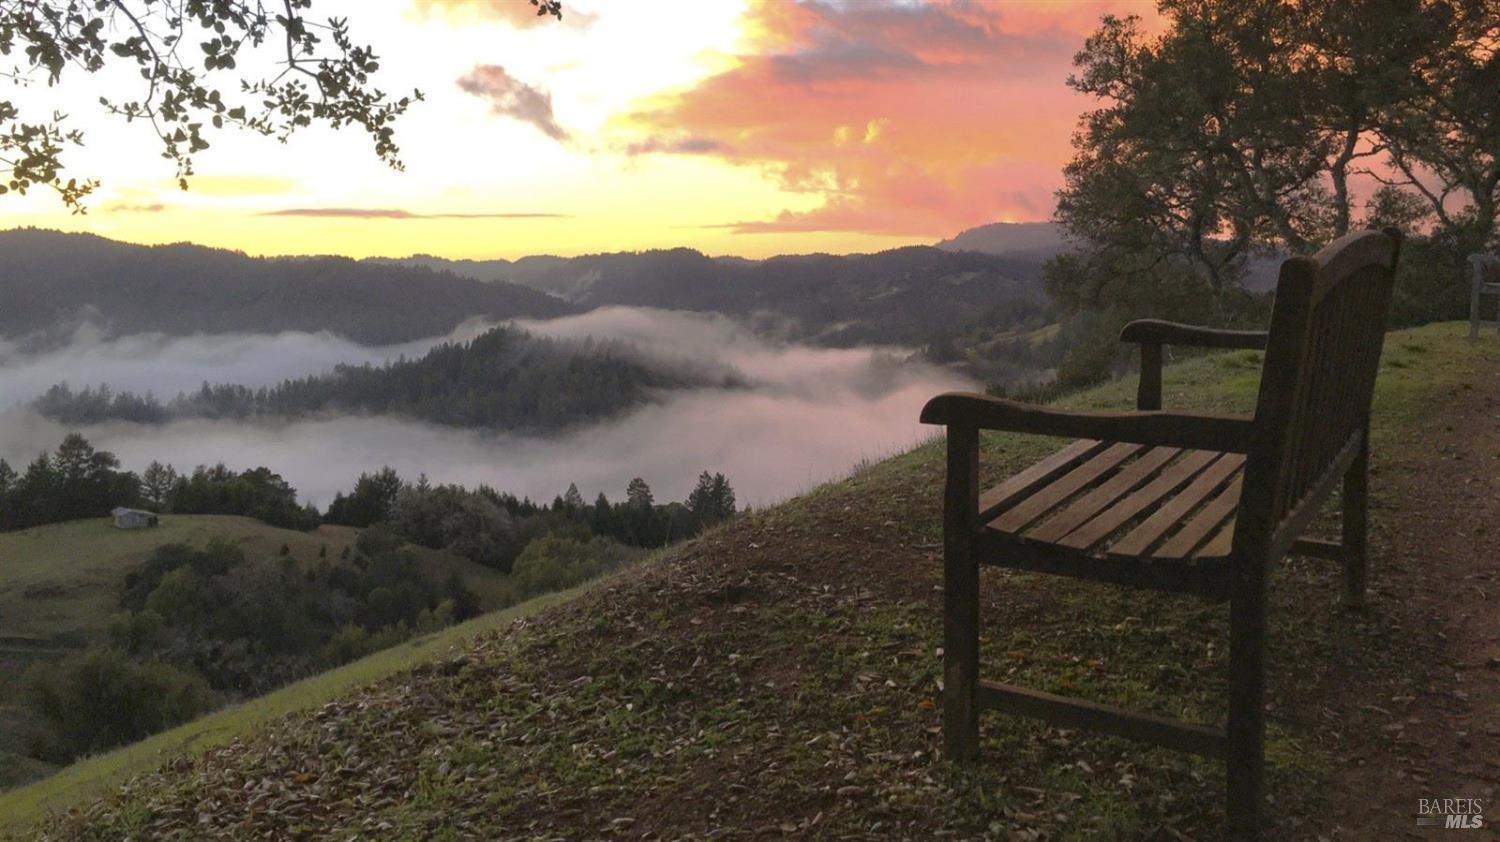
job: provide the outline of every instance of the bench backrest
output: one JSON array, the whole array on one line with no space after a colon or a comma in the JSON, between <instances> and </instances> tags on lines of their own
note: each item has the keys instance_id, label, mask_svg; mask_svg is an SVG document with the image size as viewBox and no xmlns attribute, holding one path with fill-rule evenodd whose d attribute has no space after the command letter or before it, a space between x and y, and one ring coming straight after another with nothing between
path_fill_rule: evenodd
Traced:
<instances>
[{"instance_id":1,"label":"bench backrest","mask_svg":"<svg viewBox=\"0 0 1500 842\"><path fill-rule=\"evenodd\" d=\"M1363 447L1402 236L1394 229L1353 233L1335 241L1311 257L1292 257L1283 263L1276 292L1255 419L1257 434L1247 464L1236 535L1236 551L1279 558L1307 524Z\"/></svg>"}]
</instances>

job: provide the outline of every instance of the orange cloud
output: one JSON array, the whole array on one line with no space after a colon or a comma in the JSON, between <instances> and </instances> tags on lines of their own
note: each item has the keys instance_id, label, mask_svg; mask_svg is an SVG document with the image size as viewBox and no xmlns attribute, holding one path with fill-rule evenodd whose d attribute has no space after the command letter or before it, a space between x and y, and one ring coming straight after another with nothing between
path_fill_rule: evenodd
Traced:
<instances>
[{"instance_id":1,"label":"orange cloud","mask_svg":"<svg viewBox=\"0 0 1500 842\"><path fill-rule=\"evenodd\" d=\"M746 45L731 69L710 77L694 87L643 106L622 121L638 137L624 148L628 154L698 154L765 168L788 189L820 196L823 204L809 211L785 211L773 218L737 223L740 231L852 231L881 234L936 236L999 219L1026 220L1050 217L1077 116L1090 103L1065 87L1072 59L1103 13L1151 12L1140 3L1041 4L940 0L919 4L881 0L856 2L755 0L746 16Z\"/></svg>"}]
</instances>

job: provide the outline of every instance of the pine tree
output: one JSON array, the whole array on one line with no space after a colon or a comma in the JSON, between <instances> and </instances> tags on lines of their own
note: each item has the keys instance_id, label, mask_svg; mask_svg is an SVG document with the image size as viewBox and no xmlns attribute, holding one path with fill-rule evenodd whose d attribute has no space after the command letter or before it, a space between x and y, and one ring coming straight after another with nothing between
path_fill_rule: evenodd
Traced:
<instances>
[{"instance_id":1,"label":"pine tree","mask_svg":"<svg viewBox=\"0 0 1500 842\"><path fill-rule=\"evenodd\" d=\"M67 434L57 449L53 463L54 469L60 480L65 483L75 483L83 481L88 477L91 461L94 455L94 449L82 435L76 432Z\"/></svg>"},{"instance_id":2,"label":"pine tree","mask_svg":"<svg viewBox=\"0 0 1500 842\"><path fill-rule=\"evenodd\" d=\"M632 507L642 509L648 509L654 505L654 500L652 492L648 484L640 476L631 480L626 488L627 503Z\"/></svg>"},{"instance_id":3,"label":"pine tree","mask_svg":"<svg viewBox=\"0 0 1500 842\"><path fill-rule=\"evenodd\" d=\"M153 460L141 474L141 489L145 502L156 511L163 511L168 508L167 504L177 483L178 475L172 466Z\"/></svg>"},{"instance_id":4,"label":"pine tree","mask_svg":"<svg viewBox=\"0 0 1500 842\"><path fill-rule=\"evenodd\" d=\"M700 476L695 487L687 499L686 504L703 526L707 527L732 517L736 511L735 493L723 473L711 474L705 470Z\"/></svg>"}]
</instances>

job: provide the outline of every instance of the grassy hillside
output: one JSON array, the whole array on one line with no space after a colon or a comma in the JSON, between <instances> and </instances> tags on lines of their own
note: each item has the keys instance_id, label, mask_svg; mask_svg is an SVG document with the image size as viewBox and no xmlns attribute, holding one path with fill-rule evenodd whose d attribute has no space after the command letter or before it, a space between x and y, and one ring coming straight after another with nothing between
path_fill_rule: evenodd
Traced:
<instances>
[{"instance_id":1,"label":"grassy hillside","mask_svg":"<svg viewBox=\"0 0 1500 842\"><path fill-rule=\"evenodd\" d=\"M24 684L18 679L33 660L58 657L103 638L111 616L120 610L118 603L126 575L162 545L177 542L203 547L214 536L237 541L250 561L276 558L285 545L291 556L305 563L316 563L323 548L332 562L355 541L356 529L326 525L311 533L276 528L250 518L213 515L165 515L156 529L116 530L103 518L56 524L0 534L0 674L17 678L0 682L0 788L37 777L52 767L25 757L32 724L23 696ZM439 581L455 569L479 595L486 610L498 606L507 587L501 574L453 555L422 550L423 563Z\"/></svg>"},{"instance_id":2,"label":"grassy hillside","mask_svg":"<svg viewBox=\"0 0 1500 842\"><path fill-rule=\"evenodd\" d=\"M592 586L587 585L573 590L548 594L504 610L492 612L429 636L418 638L279 689L249 702L225 708L137 743L75 763L42 780L0 794L0 835L26 835L26 825L46 812L85 802L122 780L184 757L249 737L286 714L314 709L354 689L448 655L484 632L502 629L518 620L572 598Z\"/></svg>"},{"instance_id":3,"label":"grassy hillside","mask_svg":"<svg viewBox=\"0 0 1500 842\"><path fill-rule=\"evenodd\" d=\"M252 704L240 715L259 723L242 738L121 782L148 757L92 761L70 770L66 784L49 781L0 798L18 834L35 835L39 807L70 808L44 828L51 838L292 836L311 828L321 836L391 838L701 836L717 829L830 837L1174 838L1214 836L1221 817L1222 775L1219 764L1017 719L986 717L982 763L966 769L938 761L941 447L933 443L731 524L514 625L486 617L483 631L444 634L424 643L422 664L396 657L363 665L357 680L310 683L299 698L258 716ZM1195 600L998 571L985 572L983 673L1027 685L1209 723L1223 718L1227 610ZM1365 726L1359 705L1332 718L1315 690L1329 684L1333 661L1364 675L1394 647L1379 605L1394 598L1377 583L1370 614L1338 611L1336 570L1325 562L1292 558L1278 569L1272 588L1270 778L1283 838L1302 836L1299 817L1319 816L1327 782L1346 758L1346 727ZM1463 342L1464 327L1450 324L1393 333L1387 340L1373 419L1376 560L1391 539L1387 523L1401 502L1382 497L1387 472L1406 468L1453 393L1500 376L1500 349ZM1239 351L1194 360L1167 371L1165 394L1169 407L1248 412L1258 381L1259 355ZM1058 442L997 433L983 439L986 480L999 480ZM1120 381L1066 401L1087 408L1126 408L1135 384ZM436 655L457 640L466 640L460 654Z\"/></svg>"},{"instance_id":4,"label":"grassy hillside","mask_svg":"<svg viewBox=\"0 0 1500 842\"><path fill-rule=\"evenodd\" d=\"M201 546L217 535L237 541L250 559L277 554L284 543L298 559L316 559L320 546L326 543L331 558L337 559L340 552L354 541L354 529L326 526L313 533L279 529L249 518L211 515L167 515L154 530L115 530L107 518L67 522L0 534L0 636L67 641L91 637L103 630L116 607L125 575L161 545L178 542Z\"/></svg>"}]
</instances>

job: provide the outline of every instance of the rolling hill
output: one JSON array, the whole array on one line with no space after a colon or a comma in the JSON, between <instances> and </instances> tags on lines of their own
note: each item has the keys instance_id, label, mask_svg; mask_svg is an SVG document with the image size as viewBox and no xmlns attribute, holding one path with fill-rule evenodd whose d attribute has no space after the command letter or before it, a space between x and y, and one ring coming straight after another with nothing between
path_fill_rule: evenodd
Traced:
<instances>
[{"instance_id":1,"label":"rolling hill","mask_svg":"<svg viewBox=\"0 0 1500 842\"><path fill-rule=\"evenodd\" d=\"M255 258L236 252L193 245L138 246L91 235L17 228L0 234L0 336L43 344L63 343L82 322L95 323L112 335L158 332L168 335L329 331L365 344L388 344L447 334L466 319L548 318L575 312L576 308L557 298L511 283L483 283L430 269L356 262L345 258Z\"/></svg>"},{"instance_id":2,"label":"rolling hill","mask_svg":"<svg viewBox=\"0 0 1500 842\"><path fill-rule=\"evenodd\" d=\"M1047 302L1039 281L1041 261L1030 257L1014 258L915 246L875 253L841 256L822 254L773 257L765 260L715 258L687 248L573 257L530 257L515 261L450 261L425 255L395 262L444 271L492 282L506 281L556 295L584 308L618 305L722 313L796 339L834 346L865 344L919 345L975 325L1002 329L1045 311Z\"/></svg>"},{"instance_id":3,"label":"rolling hill","mask_svg":"<svg viewBox=\"0 0 1500 842\"><path fill-rule=\"evenodd\" d=\"M303 563L314 563L323 547L334 560L354 541L357 529L326 525L311 533L280 529L249 518L217 515L165 515L158 529L117 531L104 518L67 522L0 534L0 673L17 679L0 681L0 788L42 776L55 768L25 756L32 723L24 702L25 683L18 679L33 660L57 658L104 638L110 619L118 612L126 575L140 565L156 548L170 542L202 546L215 536L237 541L250 561L278 558L283 545ZM445 553L414 547L427 571L437 580L457 571L489 611L501 604L503 574Z\"/></svg>"},{"instance_id":4,"label":"rolling hill","mask_svg":"<svg viewBox=\"0 0 1500 842\"><path fill-rule=\"evenodd\" d=\"M1061 225L1053 222L1037 222L1015 223L997 222L965 230L951 238L938 242L936 248L951 251L972 251L1034 263L1039 267L1049 259L1072 248ZM1290 255L1286 253L1252 254L1248 257L1243 284L1250 292L1268 292L1274 290L1281 264Z\"/></svg>"},{"instance_id":5,"label":"rolling hill","mask_svg":"<svg viewBox=\"0 0 1500 842\"><path fill-rule=\"evenodd\" d=\"M217 721L238 739L184 754L121 753L81 764L59 778L0 797L17 835L51 839L276 837L308 831L320 836L601 838L615 836L795 835L834 838L1200 838L1217 834L1222 778L1215 763L1001 716L987 722L984 762L961 768L938 759L940 552L938 502L944 456L936 441L781 505L744 517L517 623L505 617L429 639L421 660L369 662L362 687L343 681L310 688L241 728ZM1331 823L1346 821L1327 793L1343 792L1360 766L1382 775L1413 760L1401 730L1423 688L1451 689L1455 673L1432 604L1407 598L1440 561L1406 535L1425 517L1402 495L1436 479L1462 487L1487 467L1430 452L1431 433L1500 401L1500 348L1466 343L1463 326L1444 324L1393 333L1387 339L1373 418L1377 579L1370 611L1337 611L1338 571L1322 560L1290 559L1273 577L1269 761L1279 839L1342 835ZM985 580L985 670L1031 686L1208 722L1222 716L1226 609L1194 600L999 572ZM1170 406L1243 413L1254 401L1261 359L1255 352L1231 352L1168 367L1164 390ZM990 435L982 443L987 480L997 479L1057 444L1021 436ZM1135 383L1123 380L1067 399L1067 406L1098 409L1130 406ZM1350 839L1372 812L1397 812L1409 826L1409 803L1355 805ZM164 734L155 747L179 746L193 731ZM70 811L33 825L47 806ZM1493 514L1493 498L1472 502Z\"/></svg>"},{"instance_id":6,"label":"rolling hill","mask_svg":"<svg viewBox=\"0 0 1500 842\"><path fill-rule=\"evenodd\" d=\"M548 319L612 305L726 314L763 335L832 347L965 345L1047 323L1050 305L1040 282L1044 254L1020 251L999 255L915 245L872 254L783 256L760 260L708 256L688 248L571 257L537 256L511 261L448 260L430 256L356 261L337 257L262 258L189 244L139 246L91 235L18 228L0 234L0 337L19 342L23 351L62 347L86 324L102 328L106 338L149 332L172 336L326 331L366 345L386 345L448 334L466 320Z\"/></svg>"},{"instance_id":7,"label":"rolling hill","mask_svg":"<svg viewBox=\"0 0 1500 842\"><path fill-rule=\"evenodd\" d=\"M1023 257L1042 262L1068 249L1063 226L1053 222L1035 222L1015 223L997 222L964 230L953 237L936 243L935 248L950 251L971 251L994 255Z\"/></svg>"}]
</instances>

